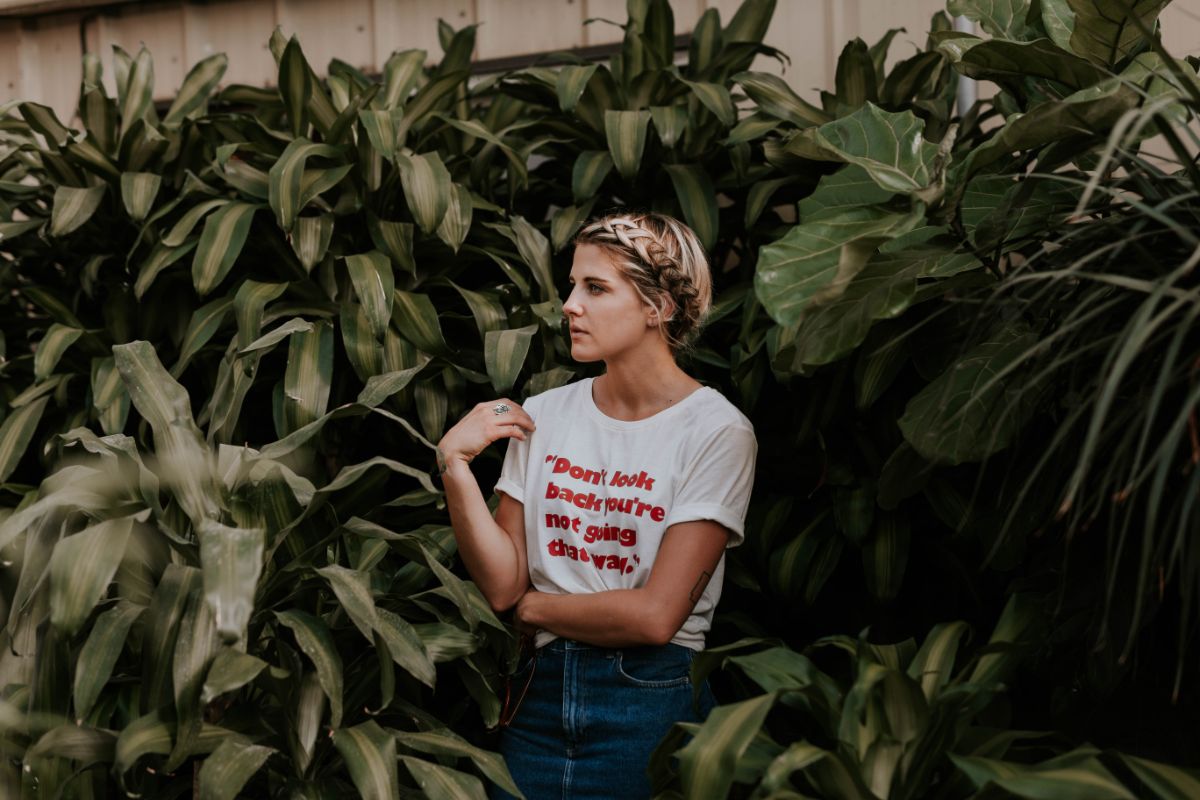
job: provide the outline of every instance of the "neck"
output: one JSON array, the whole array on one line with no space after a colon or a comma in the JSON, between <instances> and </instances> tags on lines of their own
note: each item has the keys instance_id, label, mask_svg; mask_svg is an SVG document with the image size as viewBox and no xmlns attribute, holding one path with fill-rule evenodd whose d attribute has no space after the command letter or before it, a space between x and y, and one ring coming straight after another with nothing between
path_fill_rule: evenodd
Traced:
<instances>
[{"instance_id":1,"label":"neck","mask_svg":"<svg viewBox=\"0 0 1200 800\"><path fill-rule=\"evenodd\" d=\"M606 413L618 419L637 419L646 417L680 401L701 385L679 367L669 349L656 348L606 362L606 371L594 384L594 398Z\"/></svg>"}]
</instances>

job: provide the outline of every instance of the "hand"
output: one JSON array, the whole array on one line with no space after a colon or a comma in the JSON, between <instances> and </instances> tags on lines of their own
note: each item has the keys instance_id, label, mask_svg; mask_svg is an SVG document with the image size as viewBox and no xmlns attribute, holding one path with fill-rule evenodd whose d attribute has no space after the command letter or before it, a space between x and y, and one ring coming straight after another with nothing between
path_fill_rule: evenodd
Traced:
<instances>
[{"instance_id":1,"label":"hand","mask_svg":"<svg viewBox=\"0 0 1200 800\"><path fill-rule=\"evenodd\" d=\"M452 461L456 459L468 463L493 442L499 439L511 437L526 441L528 433L532 433L536 427L532 419L522 407L509 399L503 398L478 404L444 435L438 444L439 458L446 462L440 466L448 468ZM502 403L510 407L504 414L496 414L493 408Z\"/></svg>"},{"instance_id":2,"label":"hand","mask_svg":"<svg viewBox=\"0 0 1200 800\"><path fill-rule=\"evenodd\" d=\"M534 621L536 615L535 608L542 596L540 592L530 589L520 599L514 609L514 626L520 633L532 636L536 634L540 628Z\"/></svg>"}]
</instances>

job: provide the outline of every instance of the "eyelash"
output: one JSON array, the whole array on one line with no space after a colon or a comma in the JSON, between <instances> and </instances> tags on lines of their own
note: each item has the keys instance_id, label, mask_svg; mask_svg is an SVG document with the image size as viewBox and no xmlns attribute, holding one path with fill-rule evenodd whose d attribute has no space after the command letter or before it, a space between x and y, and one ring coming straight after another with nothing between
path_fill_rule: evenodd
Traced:
<instances>
[{"instance_id":1,"label":"eyelash","mask_svg":"<svg viewBox=\"0 0 1200 800\"><path fill-rule=\"evenodd\" d=\"M591 283L587 283L586 286L589 293L594 294L599 294L605 292L604 288L597 284ZM592 292L593 289L597 290L596 292ZM574 284L571 285L574 286Z\"/></svg>"}]
</instances>

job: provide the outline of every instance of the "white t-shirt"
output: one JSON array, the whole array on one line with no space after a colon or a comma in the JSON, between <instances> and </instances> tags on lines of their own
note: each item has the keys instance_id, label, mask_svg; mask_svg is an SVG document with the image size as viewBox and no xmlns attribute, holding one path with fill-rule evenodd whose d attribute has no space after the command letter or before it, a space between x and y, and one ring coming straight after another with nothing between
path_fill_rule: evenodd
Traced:
<instances>
[{"instance_id":1,"label":"white t-shirt","mask_svg":"<svg viewBox=\"0 0 1200 800\"><path fill-rule=\"evenodd\" d=\"M754 475L757 444L751 422L716 390L704 386L668 408L640 421L622 421L607 416L595 405L589 378L530 397L523 405L538 427L524 442L511 437L496 489L523 503L529 574L534 590L563 595L645 586L666 530L675 523L713 519L731 532L727 548L741 544ZM672 642L701 651L722 587L726 559L723 555L703 594ZM557 636L544 630L535 639L539 647Z\"/></svg>"}]
</instances>

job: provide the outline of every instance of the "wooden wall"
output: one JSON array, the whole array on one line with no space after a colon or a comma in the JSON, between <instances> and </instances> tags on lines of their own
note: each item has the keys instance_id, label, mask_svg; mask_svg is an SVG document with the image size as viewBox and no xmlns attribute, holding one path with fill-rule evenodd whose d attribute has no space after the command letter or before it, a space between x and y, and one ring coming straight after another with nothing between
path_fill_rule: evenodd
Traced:
<instances>
[{"instance_id":1,"label":"wooden wall","mask_svg":"<svg viewBox=\"0 0 1200 800\"><path fill-rule=\"evenodd\" d=\"M476 58L491 59L619 41L621 30L604 22L582 23L591 17L625 20L625 0L230 0L135 2L102 5L84 0L0 0L0 14L25 14L0 17L0 105L15 99L32 99L52 106L65 119L72 117L80 78L80 59L84 50L99 53L111 82L111 45L117 44L133 54L145 43L154 57L156 98L169 99L177 90L191 64L215 52L226 52L231 60L224 82L272 86L276 70L266 42L275 26L298 36L310 61L320 73L334 56L370 72L378 72L390 54L397 49L424 48L434 61L440 57L436 20L442 16L456 28L479 21ZM907 28L892 45L892 60L907 56L923 41L930 17L944 7L944 0L780 0L766 41L792 57L787 69L764 57L754 68L781 74L804 96L814 100L818 89L833 86L836 59L844 43L857 35L873 43L890 27ZM1176 0L1163 15L1164 40L1177 55L1200 52L1200 0ZM673 0L677 32L688 32L706 7L716 7L727 22L740 0Z\"/></svg>"}]
</instances>

